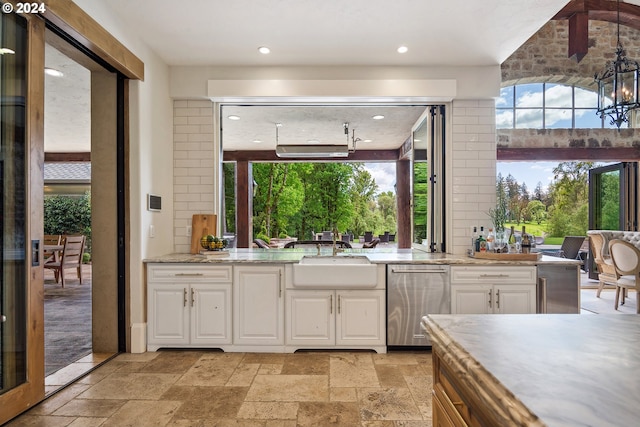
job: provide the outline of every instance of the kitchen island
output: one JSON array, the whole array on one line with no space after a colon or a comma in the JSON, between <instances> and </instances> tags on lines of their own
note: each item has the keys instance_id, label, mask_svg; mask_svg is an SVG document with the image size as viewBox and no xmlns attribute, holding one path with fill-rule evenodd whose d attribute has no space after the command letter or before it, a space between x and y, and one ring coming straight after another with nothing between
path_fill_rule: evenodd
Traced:
<instances>
[{"instance_id":1,"label":"kitchen island","mask_svg":"<svg viewBox=\"0 0 640 427\"><path fill-rule=\"evenodd\" d=\"M626 426L637 425L640 390L637 373L640 368L640 315L552 315L459 316L449 315L430 315L423 318L422 325L430 334L433 345L434 386L433 391L433 426Z\"/></svg>"}]
</instances>

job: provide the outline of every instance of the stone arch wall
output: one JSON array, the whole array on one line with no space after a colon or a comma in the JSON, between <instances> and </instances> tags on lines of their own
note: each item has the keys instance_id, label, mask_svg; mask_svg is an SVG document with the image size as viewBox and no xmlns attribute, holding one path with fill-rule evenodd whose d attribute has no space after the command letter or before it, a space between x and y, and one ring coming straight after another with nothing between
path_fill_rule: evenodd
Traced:
<instances>
[{"instance_id":1,"label":"stone arch wall","mask_svg":"<svg viewBox=\"0 0 640 427\"><path fill-rule=\"evenodd\" d=\"M589 21L589 50L580 63L568 57L568 20L551 20L501 64L503 87L518 84L547 82L572 85L595 91L597 87L593 76L604 69L607 62L615 59L615 52L617 41L617 24L603 21ZM640 113L631 116L632 128L622 131L611 129L497 129L497 146L502 148L541 149L561 148L578 150L583 149L604 149L615 147L631 149L623 160L638 160L638 147L640 143ZM640 61L640 31L620 25L620 40L629 59ZM576 159L580 158L580 154L576 153Z\"/></svg>"},{"instance_id":2,"label":"stone arch wall","mask_svg":"<svg viewBox=\"0 0 640 427\"><path fill-rule=\"evenodd\" d=\"M502 76L502 86L535 82L550 82L566 84L571 84L593 90L597 89L594 80L594 75L604 69L606 62L615 59L615 52L617 40L617 24L603 21L589 21L589 50L580 63L568 57L568 20L551 20L506 60L501 64ZM620 39L629 59L640 60L640 31L621 25L620 30Z\"/></svg>"}]
</instances>

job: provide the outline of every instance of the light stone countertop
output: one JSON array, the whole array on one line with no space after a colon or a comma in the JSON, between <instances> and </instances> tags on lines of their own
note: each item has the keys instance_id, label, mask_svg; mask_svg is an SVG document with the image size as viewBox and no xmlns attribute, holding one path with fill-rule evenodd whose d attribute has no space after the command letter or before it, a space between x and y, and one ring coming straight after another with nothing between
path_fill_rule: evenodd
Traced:
<instances>
[{"instance_id":1,"label":"light stone countertop","mask_svg":"<svg viewBox=\"0 0 640 427\"><path fill-rule=\"evenodd\" d=\"M457 255L437 253L430 253L414 249L381 248L369 249L354 248L341 252L338 256L365 256L373 263L381 263L385 264L396 263L468 265L537 265L541 264L578 265L579 261L575 260L546 256L537 261L512 261L477 259ZM211 258L201 255L194 255L186 253L175 253L144 259L144 263L297 263L304 256L317 256L317 249L250 249L228 249L229 256ZM321 250L321 255L331 255L331 250L325 248Z\"/></svg>"},{"instance_id":2,"label":"light stone countertop","mask_svg":"<svg viewBox=\"0 0 640 427\"><path fill-rule=\"evenodd\" d=\"M504 425L593 426L629 426L638 424L640 393L638 374L640 370L640 315L543 314L537 315L430 315L423 317L423 324L430 333L434 348L448 364L457 365L460 369L455 373L459 380L481 393L477 394L489 412L501 411L511 417Z\"/></svg>"}]
</instances>

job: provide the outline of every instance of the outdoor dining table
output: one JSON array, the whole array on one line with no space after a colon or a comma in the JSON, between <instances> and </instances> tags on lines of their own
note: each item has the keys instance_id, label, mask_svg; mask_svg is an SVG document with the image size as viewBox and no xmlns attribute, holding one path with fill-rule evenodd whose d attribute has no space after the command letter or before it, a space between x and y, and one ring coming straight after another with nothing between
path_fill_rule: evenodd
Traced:
<instances>
[{"instance_id":1,"label":"outdoor dining table","mask_svg":"<svg viewBox=\"0 0 640 427\"><path fill-rule=\"evenodd\" d=\"M59 259L59 255L62 250L63 250L64 246L63 244L58 245L44 244L43 247L43 253L46 254L53 254L48 257L49 258L44 259L44 263L48 262L50 260L56 261Z\"/></svg>"}]
</instances>

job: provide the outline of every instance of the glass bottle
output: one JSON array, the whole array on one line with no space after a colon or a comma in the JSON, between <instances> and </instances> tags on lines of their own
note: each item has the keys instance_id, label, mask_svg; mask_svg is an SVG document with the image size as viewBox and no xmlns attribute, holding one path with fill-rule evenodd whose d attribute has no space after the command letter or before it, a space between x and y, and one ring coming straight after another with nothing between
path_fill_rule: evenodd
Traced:
<instances>
[{"instance_id":1,"label":"glass bottle","mask_svg":"<svg viewBox=\"0 0 640 427\"><path fill-rule=\"evenodd\" d=\"M484 228L482 225L480 228L480 233L478 238L477 241L476 247L478 252L487 252L487 242L483 234L484 234Z\"/></svg>"},{"instance_id":2,"label":"glass bottle","mask_svg":"<svg viewBox=\"0 0 640 427\"><path fill-rule=\"evenodd\" d=\"M509 252L512 253L517 253L517 249L515 233L515 227L511 225L510 230L509 240L508 242L509 248Z\"/></svg>"},{"instance_id":3,"label":"glass bottle","mask_svg":"<svg viewBox=\"0 0 640 427\"><path fill-rule=\"evenodd\" d=\"M530 237L527 233L526 235L525 226L523 226L522 229L522 234L521 247L522 253L530 253L531 247L531 242Z\"/></svg>"},{"instance_id":4,"label":"glass bottle","mask_svg":"<svg viewBox=\"0 0 640 427\"><path fill-rule=\"evenodd\" d=\"M495 249L495 244L494 246L495 240L495 235L493 229L494 228L489 228L489 231L486 239L487 241L487 251L492 253Z\"/></svg>"},{"instance_id":5,"label":"glass bottle","mask_svg":"<svg viewBox=\"0 0 640 427\"><path fill-rule=\"evenodd\" d=\"M478 236L477 227L475 226L474 225L471 240L471 246L470 255L472 256L475 254L476 250L476 243Z\"/></svg>"}]
</instances>

